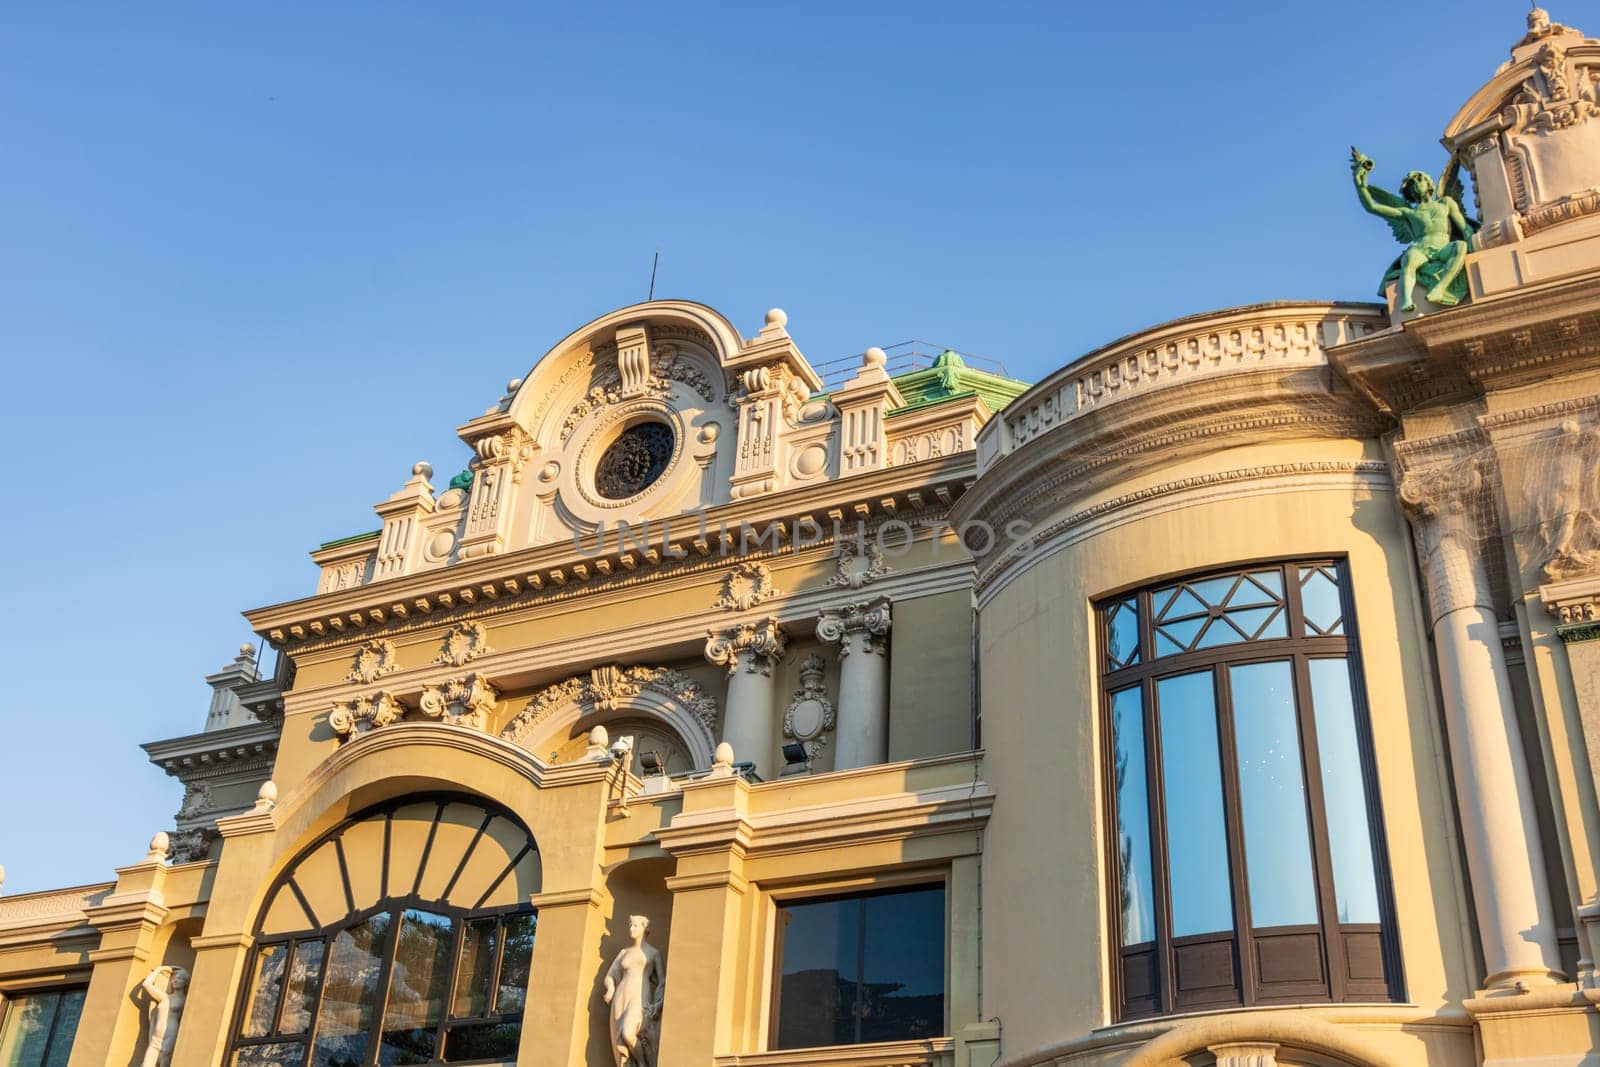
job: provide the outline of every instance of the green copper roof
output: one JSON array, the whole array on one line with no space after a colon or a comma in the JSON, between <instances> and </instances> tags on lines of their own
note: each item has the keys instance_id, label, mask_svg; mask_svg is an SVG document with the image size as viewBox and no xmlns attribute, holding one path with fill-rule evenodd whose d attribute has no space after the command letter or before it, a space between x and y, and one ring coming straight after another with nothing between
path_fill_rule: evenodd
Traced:
<instances>
[{"instance_id":1,"label":"green copper roof","mask_svg":"<svg viewBox=\"0 0 1600 1067\"><path fill-rule=\"evenodd\" d=\"M319 546L319 550L340 546L364 540L378 537L381 533L381 529L347 536L323 543Z\"/></svg>"},{"instance_id":2,"label":"green copper roof","mask_svg":"<svg viewBox=\"0 0 1600 1067\"><path fill-rule=\"evenodd\" d=\"M969 368L957 353L947 350L938 356L930 367L896 376L892 379L906 401L906 405L888 412L891 416L961 397L975 394L981 398L992 413L997 413L1010 402L1029 388L1029 384L999 375Z\"/></svg>"}]
</instances>

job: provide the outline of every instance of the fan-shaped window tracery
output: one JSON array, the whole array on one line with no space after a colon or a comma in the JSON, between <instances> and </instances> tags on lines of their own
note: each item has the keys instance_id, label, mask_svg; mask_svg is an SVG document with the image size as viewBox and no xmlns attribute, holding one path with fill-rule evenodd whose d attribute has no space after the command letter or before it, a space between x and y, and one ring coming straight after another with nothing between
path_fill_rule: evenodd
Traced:
<instances>
[{"instance_id":1,"label":"fan-shaped window tracery","mask_svg":"<svg viewBox=\"0 0 1600 1067\"><path fill-rule=\"evenodd\" d=\"M511 1059L517 1052L537 918L526 902L540 887L539 855L533 837L512 814L476 799L449 795L403 798L365 811L312 844L280 875L262 909L235 1030L234 1067L332 1067L448 1063Z\"/></svg>"}]
</instances>

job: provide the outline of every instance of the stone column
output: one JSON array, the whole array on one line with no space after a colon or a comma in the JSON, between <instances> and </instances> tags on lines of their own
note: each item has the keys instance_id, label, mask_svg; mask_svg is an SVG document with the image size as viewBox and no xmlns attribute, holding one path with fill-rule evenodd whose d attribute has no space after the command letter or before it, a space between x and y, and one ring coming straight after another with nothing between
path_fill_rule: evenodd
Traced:
<instances>
[{"instance_id":1,"label":"stone column","mask_svg":"<svg viewBox=\"0 0 1600 1067\"><path fill-rule=\"evenodd\" d=\"M839 705L837 714L835 770L880 764L887 759L888 725L888 682L887 637L891 623L890 601L885 597L870 601L855 603L820 615L815 632L821 641L838 644L841 667Z\"/></svg>"},{"instance_id":2,"label":"stone column","mask_svg":"<svg viewBox=\"0 0 1600 1067\"><path fill-rule=\"evenodd\" d=\"M1521 743L1511 685L1493 605L1475 510L1483 501L1481 473L1473 463L1465 462L1407 474L1399 490L1417 538L1430 607L1455 787L1486 968L1486 988L1562 979L1530 780Z\"/></svg>"},{"instance_id":3,"label":"stone column","mask_svg":"<svg viewBox=\"0 0 1600 1067\"><path fill-rule=\"evenodd\" d=\"M739 759L754 761L759 777L772 777L775 746L775 724L773 668L784 653L787 637L774 618L769 617L764 620L739 624L727 629L709 631L705 654L708 660L725 668L728 679L721 740L730 744Z\"/></svg>"}]
</instances>

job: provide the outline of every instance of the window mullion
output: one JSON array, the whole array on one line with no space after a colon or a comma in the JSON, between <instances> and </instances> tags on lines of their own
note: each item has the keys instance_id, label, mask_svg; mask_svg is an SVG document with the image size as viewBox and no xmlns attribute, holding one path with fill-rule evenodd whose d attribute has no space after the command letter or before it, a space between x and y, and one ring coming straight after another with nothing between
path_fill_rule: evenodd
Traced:
<instances>
[{"instance_id":1,"label":"window mullion","mask_svg":"<svg viewBox=\"0 0 1600 1067\"><path fill-rule=\"evenodd\" d=\"M1154 680L1147 678L1140 684L1145 720L1147 806L1150 813L1150 834L1153 906L1156 928L1158 982L1160 993L1159 1013L1173 1012L1176 1002L1176 985L1173 962L1172 925L1170 905L1170 878L1163 777L1164 773L1160 742L1160 714L1156 701Z\"/></svg>"},{"instance_id":2,"label":"window mullion","mask_svg":"<svg viewBox=\"0 0 1600 1067\"><path fill-rule=\"evenodd\" d=\"M1224 817L1229 854L1226 858L1232 891L1238 990L1245 1006L1255 1004L1257 987L1248 891L1248 858L1245 854L1243 836L1243 818L1238 776L1231 686L1226 663L1219 663L1212 669L1222 782Z\"/></svg>"},{"instance_id":3,"label":"window mullion","mask_svg":"<svg viewBox=\"0 0 1600 1067\"><path fill-rule=\"evenodd\" d=\"M369 1035L371 1041L366 1060L369 1064L376 1063L376 1058L381 1051L382 1037L394 963L398 951L405 907L399 907L390 911L391 921L386 948L375 990L374 1014Z\"/></svg>"},{"instance_id":4,"label":"window mullion","mask_svg":"<svg viewBox=\"0 0 1600 1067\"><path fill-rule=\"evenodd\" d=\"M1338 914L1320 758L1310 684L1308 658L1301 653L1293 657L1297 725L1300 736L1303 771L1311 825L1317 892L1330 998L1336 1002L1345 1000L1346 969L1343 939Z\"/></svg>"}]
</instances>

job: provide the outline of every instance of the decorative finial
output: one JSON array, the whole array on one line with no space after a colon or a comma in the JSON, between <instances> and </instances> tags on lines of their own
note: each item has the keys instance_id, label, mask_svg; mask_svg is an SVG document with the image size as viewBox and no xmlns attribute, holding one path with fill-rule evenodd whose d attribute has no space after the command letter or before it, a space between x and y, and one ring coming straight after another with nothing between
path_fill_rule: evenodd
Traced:
<instances>
[{"instance_id":1,"label":"decorative finial","mask_svg":"<svg viewBox=\"0 0 1600 1067\"><path fill-rule=\"evenodd\" d=\"M3 890L6 872L4 866L0 864L0 890Z\"/></svg>"},{"instance_id":2,"label":"decorative finial","mask_svg":"<svg viewBox=\"0 0 1600 1067\"><path fill-rule=\"evenodd\" d=\"M169 834L165 831L158 831L150 840L148 852L145 858L145 862L165 862L171 847Z\"/></svg>"},{"instance_id":3,"label":"decorative finial","mask_svg":"<svg viewBox=\"0 0 1600 1067\"><path fill-rule=\"evenodd\" d=\"M513 394L522 386L524 379L520 378L512 378L506 384L506 392L508 395Z\"/></svg>"},{"instance_id":4,"label":"decorative finial","mask_svg":"<svg viewBox=\"0 0 1600 1067\"><path fill-rule=\"evenodd\" d=\"M609 760L609 733L603 725L597 725L589 732L585 756L590 759L596 759Z\"/></svg>"},{"instance_id":5,"label":"decorative finial","mask_svg":"<svg viewBox=\"0 0 1600 1067\"><path fill-rule=\"evenodd\" d=\"M735 758L734 750L729 742L720 742L715 751L710 777L717 778L732 777Z\"/></svg>"},{"instance_id":6,"label":"decorative finial","mask_svg":"<svg viewBox=\"0 0 1600 1067\"><path fill-rule=\"evenodd\" d=\"M765 319L766 326L780 328L785 327L788 320L787 314L783 309L774 307L766 312Z\"/></svg>"},{"instance_id":7,"label":"decorative finial","mask_svg":"<svg viewBox=\"0 0 1600 1067\"><path fill-rule=\"evenodd\" d=\"M426 479L433 477L433 468L431 464L426 461L420 461L412 466L412 476L420 476Z\"/></svg>"},{"instance_id":8,"label":"decorative finial","mask_svg":"<svg viewBox=\"0 0 1600 1067\"><path fill-rule=\"evenodd\" d=\"M260 786L253 810L257 812L264 812L272 810L276 805L278 798L278 789L274 781L269 779Z\"/></svg>"},{"instance_id":9,"label":"decorative finial","mask_svg":"<svg viewBox=\"0 0 1600 1067\"><path fill-rule=\"evenodd\" d=\"M886 353L882 348L873 346L867 349L863 356L863 366L871 368L881 368L885 366L887 361Z\"/></svg>"},{"instance_id":10,"label":"decorative finial","mask_svg":"<svg viewBox=\"0 0 1600 1067\"><path fill-rule=\"evenodd\" d=\"M242 642L239 646L239 654L240 658L252 660L255 658L255 647L251 644L247 642Z\"/></svg>"}]
</instances>

